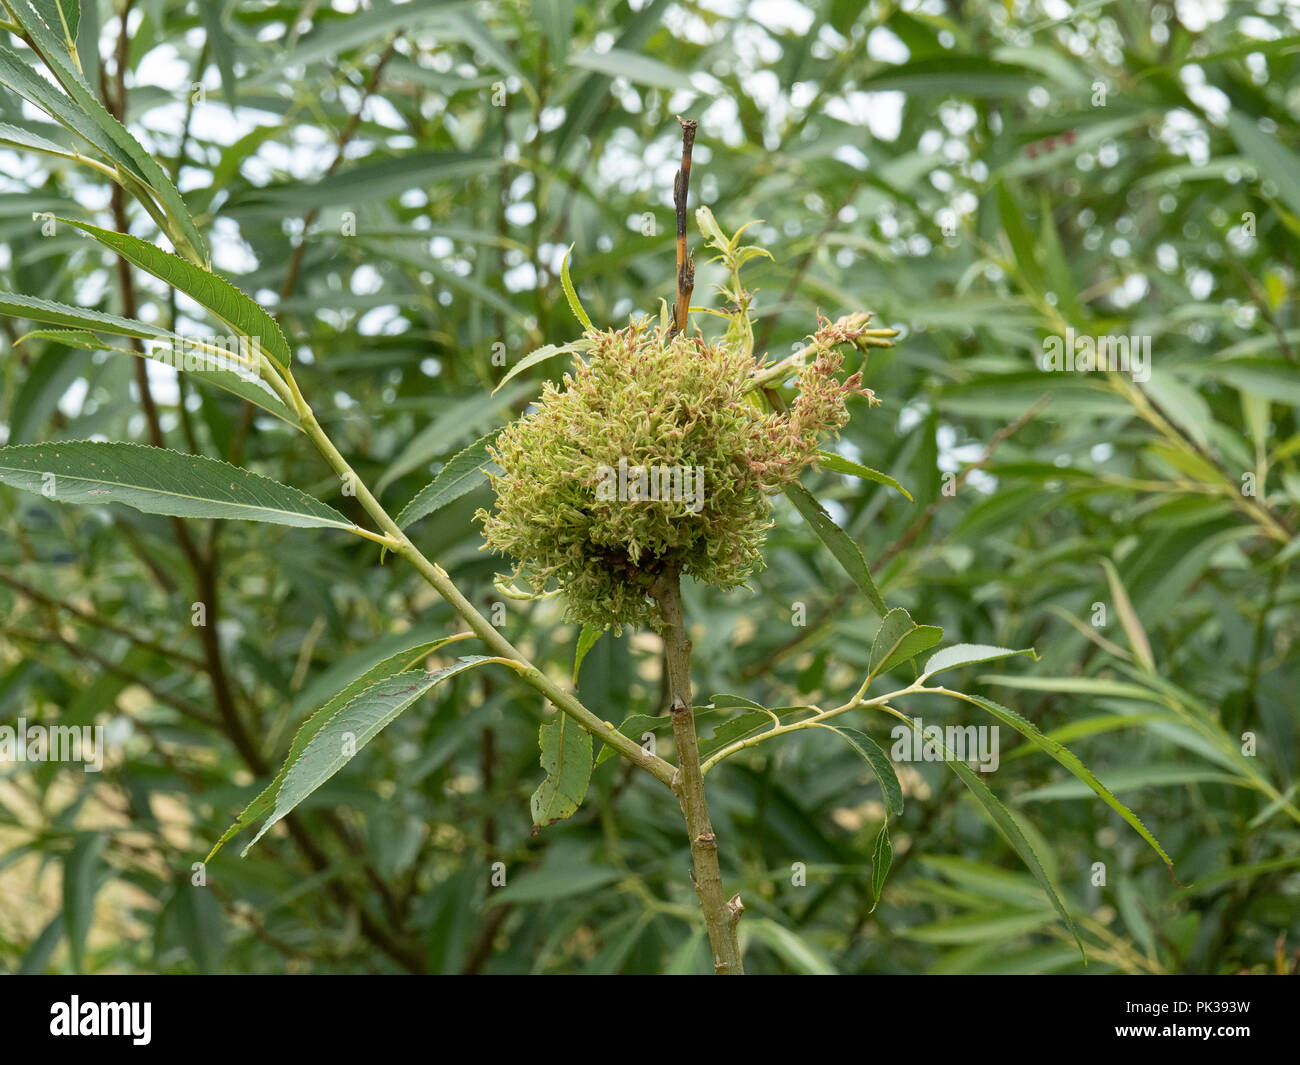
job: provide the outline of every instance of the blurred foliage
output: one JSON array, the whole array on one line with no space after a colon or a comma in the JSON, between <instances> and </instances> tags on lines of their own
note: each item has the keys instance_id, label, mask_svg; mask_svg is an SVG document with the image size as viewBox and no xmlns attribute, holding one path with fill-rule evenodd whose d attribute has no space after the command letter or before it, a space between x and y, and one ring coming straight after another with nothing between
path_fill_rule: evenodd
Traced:
<instances>
[{"instance_id":1,"label":"blurred foliage","mask_svg":"<svg viewBox=\"0 0 1300 1065\"><path fill-rule=\"evenodd\" d=\"M563 357L528 370L493 399L490 388L528 352L576 333L558 275L568 245L580 297L598 325L619 325L673 297L672 191L681 113L700 119L692 199L774 252L745 272L756 293L756 348L778 360L805 343L818 318L869 309L904 335L861 367L882 407L859 406L841 452L898 478L914 498L827 471L808 479L863 550L886 600L957 639L1040 652L966 671L969 680L1070 744L1133 808L1171 853L1180 885L1118 816L1008 729L992 785L1018 815L1087 941L1090 973L1279 971L1300 944L1297 766L1300 319L1294 294L1300 231L1300 6L1276 2L1098 3L598 2L350 4L139 0L119 34L121 0L83 0L79 44L87 74L111 84L124 56L129 124L176 178L223 272L279 316L323 425L388 507L401 507L449 457L523 408ZM101 775L53 765L0 766L0 964L17 971L708 971L679 811L667 793L608 759L575 818L533 834L527 798L538 782L539 697L506 677L465 673L406 714L243 860L229 847L192 888L192 866L266 780L302 718L386 654L455 629L455 615L406 567L329 531L189 521L206 567L192 567L170 521L127 510L65 508L0 487L0 718L106 724L117 742ZM941 764L900 765L907 809L893 823L894 871L873 913L870 852L884 813L879 788L851 749L830 736L804 735L735 758L708 779L727 885L743 895L750 972L1085 972L1067 933L1004 839ZM813 703L857 686L878 619L784 500L753 590L686 589L699 693L737 692L770 706ZM0 287L122 313L114 260L48 214L106 222L109 184L76 164L0 149ZM35 339L2 321L0 431L11 442L146 438L132 360ZM162 373L153 382L169 446L235 460L361 516L323 461L288 428L226 394ZM581 664L579 694L609 721L662 708L658 639L630 632L598 641ZM500 561L480 551L479 488L418 527L416 541L491 613ZM1045 336L1149 336L1151 379L1040 370ZM578 635L554 602L507 603L504 631L559 678L571 669ZM136 294L145 320L196 326L197 309L141 273ZM965 703L899 703L931 724L987 724ZM49 136L50 124L2 92L0 122ZM1256 774L1284 798L1272 802L1232 756L1245 732L1257 737ZM696 303L727 278L699 255ZM194 602L208 604L211 647L190 621ZM855 720L889 747L887 722Z\"/></svg>"}]
</instances>

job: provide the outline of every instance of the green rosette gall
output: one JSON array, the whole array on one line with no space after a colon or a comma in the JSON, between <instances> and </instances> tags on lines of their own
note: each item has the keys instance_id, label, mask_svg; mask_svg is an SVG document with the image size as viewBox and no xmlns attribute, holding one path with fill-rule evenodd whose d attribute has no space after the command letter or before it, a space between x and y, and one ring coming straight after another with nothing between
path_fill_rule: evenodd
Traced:
<instances>
[{"instance_id":1,"label":"green rosette gall","mask_svg":"<svg viewBox=\"0 0 1300 1065\"><path fill-rule=\"evenodd\" d=\"M838 432L849 420L848 401L855 395L877 404L858 372L841 381L842 345L856 343L865 331L866 314L850 322L823 323L811 339L809 356L797 375L797 396L786 411L769 410L754 382L762 364L741 345L678 334L646 319L616 331L587 330L573 368L558 385L548 381L533 411L505 428L489 453L501 471L490 477L497 499L492 512L478 511L488 547L515 560L514 580L528 583L539 595L556 588L565 596L567 620L600 626L659 625L658 606L650 592L661 573L677 572L725 590L739 586L761 565L761 548L772 510L768 497L791 483L816 460L820 437Z\"/></svg>"}]
</instances>

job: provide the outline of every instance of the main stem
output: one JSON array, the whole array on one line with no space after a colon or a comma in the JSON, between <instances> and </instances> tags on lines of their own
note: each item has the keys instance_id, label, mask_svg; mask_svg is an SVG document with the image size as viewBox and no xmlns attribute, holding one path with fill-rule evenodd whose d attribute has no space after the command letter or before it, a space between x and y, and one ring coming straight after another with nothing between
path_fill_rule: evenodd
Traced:
<instances>
[{"instance_id":1,"label":"main stem","mask_svg":"<svg viewBox=\"0 0 1300 1065\"><path fill-rule=\"evenodd\" d=\"M715 972L720 975L743 975L743 965L737 937L737 925L743 907L737 894L729 903L724 889L718 859L718 845L709 817L694 719L690 664L691 645L685 627L679 572L674 568L661 575L652 590L662 612L661 634L665 644L671 716L679 766L672 782L686 820L694 869L693 877L713 953Z\"/></svg>"}]
</instances>

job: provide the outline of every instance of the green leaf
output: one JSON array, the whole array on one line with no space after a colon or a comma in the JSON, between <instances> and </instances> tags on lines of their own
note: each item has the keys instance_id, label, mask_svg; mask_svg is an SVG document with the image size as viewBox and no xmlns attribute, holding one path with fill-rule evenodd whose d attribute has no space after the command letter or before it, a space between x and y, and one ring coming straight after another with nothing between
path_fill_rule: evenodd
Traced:
<instances>
[{"instance_id":1,"label":"green leaf","mask_svg":"<svg viewBox=\"0 0 1300 1065\"><path fill-rule=\"evenodd\" d=\"M101 865L100 856L107 838L102 832L79 833L63 867L63 905L64 925L74 970L79 973L83 972L83 957L86 937L93 921L94 901L98 889Z\"/></svg>"},{"instance_id":2,"label":"green leaf","mask_svg":"<svg viewBox=\"0 0 1300 1065\"><path fill-rule=\"evenodd\" d=\"M881 892L891 866L893 854L892 847L888 832L887 820L882 826L873 848L872 857L872 882L873 904L869 912L873 912L880 900Z\"/></svg>"},{"instance_id":3,"label":"green leaf","mask_svg":"<svg viewBox=\"0 0 1300 1065\"><path fill-rule=\"evenodd\" d=\"M1122 581L1113 563L1107 558L1102 558L1102 564L1107 576L1113 604L1127 636L1130 648L1137 660L1147 672L1154 673L1155 669L1151 646Z\"/></svg>"},{"instance_id":4,"label":"green leaf","mask_svg":"<svg viewBox=\"0 0 1300 1065\"><path fill-rule=\"evenodd\" d=\"M982 682L1019 689L1140 699L1159 703L1163 701L1160 695L1149 688L1140 685L1093 677L1029 677L988 675L980 678Z\"/></svg>"},{"instance_id":5,"label":"green leaf","mask_svg":"<svg viewBox=\"0 0 1300 1065\"><path fill-rule=\"evenodd\" d=\"M577 811L586 795L593 767L592 737L567 715L557 712L552 720L542 723L539 733L540 761L546 777L532 796L530 806L534 824L541 828L567 818Z\"/></svg>"},{"instance_id":6,"label":"green leaf","mask_svg":"<svg viewBox=\"0 0 1300 1065\"><path fill-rule=\"evenodd\" d=\"M139 238L68 219L60 219L87 233L100 243L192 298L228 326L250 340L283 368L287 368L292 360L290 348L278 325L260 305L224 278Z\"/></svg>"},{"instance_id":7,"label":"green leaf","mask_svg":"<svg viewBox=\"0 0 1300 1065\"><path fill-rule=\"evenodd\" d=\"M1022 284L1028 289L1036 293L1042 293L1047 286L1036 258L1033 239L1023 220L1024 209L1011 194L1005 182L1000 179L997 188L997 199L1000 220L1014 256Z\"/></svg>"},{"instance_id":8,"label":"green leaf","mask_svg":"<svg viewBox=\"0 0 1300 1065\"><path fill-rule=\"evenodd\" d=\"M945 54L929 58L922 58L896 66L889 66L858 82L857 87L863 91L901 91L913 96L953 95L991 98L1024 94L1045 79L1037 72L1015 65L993 61L979 56Z\"/></svg>"},{"instance_id":9,"label":"green leaf","mask_svg":"<svg viewBox=\"0 0 1300 1065\"><path fill-rule=\"evenodd\" d=\"M81 0L82 11L80 16L76 44L79 58L88 83L92 85L100 84L99 32L101 24L100 5L106 0ZM151 10L157 8L164 0L145 0ZM154 26L159 23L160 19L154 19Z\"/></svg>"},{"instance_id":10,"label":"green leaf","mask_svg":"<svg viewBox=\"0 0 1300 1065\"><path fill-rule=\"evenodd\" d=\"M1159 957L1154 930L1143 912L1143 906L1139 892L1132 877L1128 876L1121 876L1116 883L1115 890L1117 907L1126 927L1149 957L1155 958Z\"/></svg>"},{"instance_id":11,"label":"green leaf","mask_svg":"<svg viewBox=\"0 0 1300 1065\"><path fill-rule=\"evenodd\" d=\"M688 72L679 71L651 57L615 48L603 52L585 51L569 57L569 66L596 72L614 78L622 77L633 83L670 91L699 92L693 86Z\"/></svg>"},{"instance_id":12,"label":"green leaf","mask_svg":"<svg viewBox=\"0 0 1300 1065\"><path fill-rule=\"evenodd\" d=\"M741 927L746 933L764 944L795 970L807 975L835 975L836 971L828 959L818 950L797 934L768 918L758 917L745 920Z\"/></svg>"},{"instance_id":13,"label":"green leaf","mask_svg":"<svg viewBox=\"0 0 1300 1065\"><path fill-rule=\"evenodd\" d=\"M818 452L817 464L823 468L832 472L856 477L860 479L886 485L895 489L910 501L914 501L910 493L893 477L845 458L835 453L822 450Z\"/></svg>"},{"instance_id":14,"label":"green leaf","mask_svg":"<svg viewBox=\"0 0 1300 1065\"><path fill-rule=\"evenodd\" d=\"M313 19L312 29L297 40L297 45L286 52L277 49L276 64L267 64L269 75L278 80L284 67L309 65L323 59L357 52L390 34L400 31L410 32L435 26L443 37L450 36L451 28L447 17L454 5L371 4L341 19Z\"/></svg>"},{"instance_id":15,"label":"green leaf","mask_svg":"<svg viewBox=\"0 0 1300 1065\"><path fill-rule=\"evenodd\" d=\"M566 345L560 346L548 344L536 349L522 359L504 375L493 391L493 395L513 378L524 371L557 355L575 350L574 345Z\"/></svg>"},{"instance_id":16,"label":"green leaf","mask_svg":"<svg viewBox=\"0 0 1300 1065\"><path fill-rule=\"evenodd\" d=\"M1032 846L1024 835L1012 814L968 766L959 760L945 745L945 764L958 776L989 815L1033 875L1070 931L1086 964L1087 956L1077 930L1064 904L1057 893Z\"/></svg>"},{"instance_id":17,"label":"green leaf","mask_svg":"<svg viewBox=\"0 0 1300 1065\"><path fill-rule=\"evenodd\" d=\"M67 42L75 43L80 19L80 7L79 0L29 0L30 6L37 11L50 29L63 36Z\"/></svg>"},{"instance_id":18,"label":"green leaf","mask_svg":"<svg viewBox=\"0 0 1300 1065\"><path fill-rule=\"evenodd\" d=\"M90 369L90 360L82 351L70 350L66 347L56 347L47 350L29 366L12 401L9 418L9 444L14 445L38 439L41 430L55 413L59 401L77 378L85 375Z\"/></svg>"},{"instance_id":19,"label":"green leaf","mask_svg":"<svg viewBox=\"0 0 1300 1065\"><path fill-rule=\"evenodd\" d=\"M1029 912L1007 910L990 913L975 913L910 928L903 933L906 938L937 944L962 944L989 941L1003 943L1017 936L1033 932L1047 924L1053 919L1051 911Z\"/></svg>"},{"instance_id":20,"label":"green leaf","mask_svg":"<svg viewBox=\"0 0 1300 1065\"><path fill-rule=\"evenodd\" d=\"M460 181L499 170L504 164L504 157L498 154L477 155L441 150L419 150L396 155L370 155L367 160L323 177L315 182L297 182L243 190L233 195L230 208L237 211L256 210L304 213L314 208L342 207L351 208L397 196L411 189L426 189L438 183Z\"/></svg>"},{"instance_id":21,"label":"green leaf","mask_svg":"<svg viewBox=\"0 0 1300 1065\"><path fill-rule=\"evenodd\" d=\"M7 123L0 122L0 146L16 148L20 150L29 150L62 157L66 157L69 152L68 148L39 135Z\"/></svg>"},{"instance_id":22,"label":"green leaf","mask_svg":"<svg viewBox=\"0 0 1300 1065\"><path fill-rule=\"evenodd\" d=\"M225 4L223 0L205 0L199 7L207 40L219 70L224 98L232 111L237 107L236 91L237 83L234 68L234 43L223 25L223 20Z\"/></svg>"},{"instance_id":23,"label":"green leaf","mask_svg":"<svg viewBox=\"0 0 1300 1065\"><path fill-rule=\"evenodd\" d=\"M1057 297L1057 303L1067 323L1078 324L1085 320L1084 310L1079 300L1078 292L1053 219L1051 199L1044 189L1040 196L1040 212L1041 218L1039 244L1043 256L1045 278L1051 290Z\"/></svg>"},{"instance_id":24,"label":"green leaf","mask_svg":"<svg viewBox=\"0 0 1300 1065\"><path fill-rule=\"evenodd\" d=\"M938 651L928 659L922 670L921 679L925 679L937 672L958 667L1002 659L1026 653L1037 662L1039 657L1034 648L1028 648L1016 650L989 645L973 644L957 644Z\"/></svg>"},{"instance_id":25,"label":"green leaf","mask_svg":"<svg viewBox=\"0 0 1300 1065\"><path fill-rule=\"evenodd\" d=\"M886 753L872 738L862 731L847 727L824 724L818 726L836 733L846 740L871 768L881 787L887 813L891 815L901 815L904 808L901 787L891 761Z\"/></svg>"},{"instance_id":26,"label":"green leaf","mask_svg":"<svg viewBox=\"0 0 1300 1065\"><path fill-rule=\"evenodd\" d=\"M0 314L11 317L94 331L118 336L145 339L171 340L175 335L162 328L110 314L16 293L0 291Z\"/></svg>"},{"instance_id":27,"label":"green leaf","mask_svg":"<svg viewBox=\"0 0 1300 1065\"><path fill-rule=\"evenodd\" d=\"M304 528L355 529L355 525L334 509L298 489L211 458L126 442L73 441L0 447L0 482L65 503L121 503L146 513L184 517L247 520Z\"/></svg>"},{"instance_id":28,"label":"green leaf","mask_svg":"<svg viewBox=\"0 0 1300 1065\"><path fill-rule=\"evenodd\" d=\"M869 663L868 681L932 647L942 639L943 630L936 626L917 626L904 608L894 608L885 616L873 642Z\"/></svg>"},{"instance_id":29,"label":"green leaf","mask_svg":"<svg viewBox=\"0 0 1300 1065\"><path fill-rule=\"evenodd\" d=\"M1220 362L1207 363L1197 367L1200 372L1216 380L1225 381L1237 389L1267 398L1272 401L1288 403L1300 407L1300 377L1292 364L1280 359L1274 360L1259 358L1241 358Z\"/></svg>"},{"instance_id":30,"label":"green leaf","mask_svg":"<svg viewBox=\"0 0 1300 1065\"><path fill-rule=\"evenodd\" d=\"M514 905L547 902L595 892L621 878L619 871L607 867L580 865L575 867L561 867L539 870L523 875L490 897L494 905L510 904Z\"/></svg>"},{"instance_id":31,"label":"green leaf","mask_svg":"<svg viewBox=\"0 0 1300 1065\"><path fill-rule=\"evenodd\" d=\"M1261 175L1273 181L1277 185L1279 197L1296 215L1300 217L1300 155L1294 152L1274 136L1261 130L1254 120L1236 111L1231 111L1227 119L1229 132L1241 151L1255 163Z\"/></svg>"},{"instance_id":32,"label":"green leaf","mask_svg":"<svg viewBox=\"0 0 1300 1065\"><path fill-rule=\"evenodd\" d=\"M604 633L606 628L588 623L583 625L576 645L573 672L573 683L577 684L578 676L582 663L587 654Z\"/></svg>"},{"instance_id":33,"label":"green leaf","mask_svg":"<svg viewBox=\"0 0 1300 1065\"><path fill-rule=\"evenodd\" d=\"M358 693L327 720L323 721L287 766L270 816L244 850L244 855L271 828L339 771L383 729L440 682L489 660L482 656L462 657L452 666L430 672L420 669L410 669L377 681Z\"/></svg>"},{"instance_id":34,"label":"green leaf","mask_svg":"<svg viewBox=\"0 0 1300 1065\"><path fill-rule=\"evenodd\" d=\"M730 243L709 207L703 205L697 208L695 215L697 226L706 244L724 253L728 251Z\"/></svg>"},{"instance_id":35,"label":"green leaf","mask_svg":"<svg viewBox=\"0 0 1300 1065\"><path fill-rule=\"evenodd\" d=\"M837 526L817 500L800 484L796 482L785 489L785 493L805 520L865 595L882 618L886 615L887 609L875 585L860 548L849 535Z\"/></svg>"},{"instance_id":36,"label":"green leaf","mask_svg":"<svg viewBox=\"0 0 1300 1065\"><path fill-rule=\"evenodd\" d=\"M490 433L458 453L445 464L433 481L418 492L396 518L396 525L404 529L487 482L486 466L491 465L486 449L497 433Z\"/></svg>"},{"instance_id":37,"label":"green leaf","mask_svg":"<svg viewBox=\"0 0 1300 1065\"><path fill-rule=\"evenodd\" d=\"M1010 726L1044 750L1095 793L1114 810L1155 850L1172 874L1173 870L1172 860L1139 818L1106 787L1095 776L1077 757L1060 743L1044 735L1034 724L1015 712L993 701L977 695L961 694L961 698L977 705Z\"/></svg>"},{"instance_id":38,"label":"green leaf","mask_svg":"<svg viewBox=\"0 0 1300 1065\"><path fill-rule=\"evenodd\" d=\"M1041 892L1033 880L1025 875L968 859L950 855L926 855L919 858L920 863L938 871L945 877L966 890L1000 903L1008 903L1019 908L1040 908L1042 900Z\"/></svg>"},{"instance_id":39,"label":"green leaf","mask_svg":"<svg viewBox=\"0 0 1300 1065\"><path fill-rule=\"evenodd\" d=\"M511 52L486 24L479 20L472 12L470 5L452 5L447 17L449 26L459 39L472 47L477 54L485 59L500 72L517 77L532 100L536 100L536 91L528 78L515 60Z\"/></svg>"},{"instance_id":40,"label":"green leaf","mask_svg":"<svg viewBox=\"0 0 1300 1065\"><path fill-rule=\"evenodd\" d=\"M244 376L235 370L213 369L178 370L191 378L220 388L249 402L301 431L301 425L296 415L259 379ZM184 338L176 337L159 349L146 345L144 351L107 344L94 334L84 330L34 330L19 338L16 343L22 343L30 339L42 339L74 348L91 351L111 351L130 356L150 359L174 366L172 352L185 349L174 346L183 344ZM10 438L17 442L16 434Z\"/></svg>"},{"instance_id":41,"label":"green leaf","mask_svg":"<svg viewBox=\"0 0 1300 1065\"><path fill-rule=\"evenodd\" d=\"M459 638L449 637L418 644L404 649L380 661L353 679L340 691L312 713L297 730L284 763L270 783L245 808L212 848L205 861L209 862L234 835L253 824L271 810L289 769L298 759L310 741L328 721L355 697L378 682L409 670L442 646Z\"/></svg>"},{"instance_id":42,"label":"green leaf","mask_svg":"<svg viewBox=\"0 0 1300 1065\"><path fill-rule=\"evenodd\" d=\"M584 329L589 330L593 328L591 320L580 301L571 279L569 271L569 262L574 246L571 244L565 255L561 268L561 277L562 285L566 298L573 313Z\"/></svg>"},{"instance_id":43,"label":"green leaf","mask_svg":"<svg viewBox=\"0 0 1300 1065\"><path fill-rule=\"evenodd\" d=\"M737 249L735 253L735 263L738 270L754 259L761 257L765 257L775 262L775 257L765 248L754 245L747 245Z\"/></svg>"},{"instance_id":44,"label":"green leaf","mask_svg":"<svg viewBox=\"0 0 1300 1065\"><path fill-rule=\"evenodd\" d=\"M71 348L93 351L104 350L105 346L98 336L86 330L67 329L69 330L35 330L21 336L14 342L16 346L33 339L40 339Z\"/></svg>"},{"instance_id":45,"label":"green leaf","mask_svg":"<svg viewBox=\"0 0 1300 1065\"><path fill-rule=\"evenodd\" d=\"M67 911L65 906L50 920L24 956L17 971L17 975L42 975L47 973L51 959L63 937Z\"/></svg>"},{"instance_id":46,"label":"green leaf","mask_svg":"<svg viewBox=\"0 0 1300 1065\"><path fill-rule=\"evenodd\" d=\"M744 697L732 694L718 693L711 697L709 705L714 708L720 709L743 708L757 710L763 710L762 705Z\"/></svg>"},{"instance_id":47,"label":"green leaf","mask_svg":"<svg viewBox=\"0 0 1300 1065\"><path fill-rule=\"evenodd\" d=\"M225 950L225 934L220 906L209 887L194 885L184 880L177 884L175 893L166 910L166 916L172 920L178 937L184 945L199 972L205 974L219 974Z\"/></svg>"},{"instance_id":48,"label":"green leaf","mask_svg":"<svg viewBox=\"0 0 1300 1065\"><path fill-rule=\"evenodd\" d=\"M575 0L535 0L533 7L534 14L544 33L550 50L547 58L550 63L558 65L564 61L568 53L573 27Z\"/></svg>"},{"instance_id":49,"label":"green leaf","mask_svg":"<svg viewBox=\"0 0 1300 1065\"><path fill-rule=\"evenodd\" d=\"M677 948L664 965L663 975L700 975L713 972L708 956L708 948L705 938L707 933L703 927L697 927Z\"/></svg>"},{"instance_id":50,"label":"green leaf","mask_svg":"<svg viewBox=\"0 0 1300 1065\"><path fill-rule=\"evenodd\" d=\"M1243 788L1254 788L1253 784L1248 777L1237 776L1214 769L1177 763L1171 764L1156 763L1132 768L1107 771L1105 787L1110 794L1152 787L1168 787L1199 783L1218 783ZM1084 799L1097 790L1088 782L1081 780L1065 780L1019 793L1014 800L1018 803Z\"/></svg>"}]
</instances>

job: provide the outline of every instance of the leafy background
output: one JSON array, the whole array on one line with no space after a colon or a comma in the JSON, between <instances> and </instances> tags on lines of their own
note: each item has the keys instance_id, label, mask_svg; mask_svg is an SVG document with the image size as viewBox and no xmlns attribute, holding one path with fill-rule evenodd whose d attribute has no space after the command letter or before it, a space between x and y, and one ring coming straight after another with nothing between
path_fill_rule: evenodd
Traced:
<instances>
[{"instance_id":1,"label":"leafy background","mask_svg":"<svg viewBox=\"0 0 1300 1065\"><path fill-rule=\"evenodd\" d=\"M999 661L964 677L1064 739L1134 808L1173 856L1179 883L1112 811L1004 728L1002 765L989 781L1023 823L1089 945L1088 973L1275 971L1293 968L1300 927L1297 823L1230 756L1251 731L1258 777L1295 796L1300 405L1295 287L1300 214L1300 6L1260 3L740 3L132 3L83 0L78 48L89 77L125 70L129 125L176 179L224 274L279 317L324 426L388 506L402 506L461 448L526 406L555 359L490 392L511 364L576 332L557 275L567 246L581 298L598 324L653 311L673 290L671 191L681 113L701 120L692 193L730 231L749 221L775 261L750 264L760 348L783 357L826 316L867 308L904 335L864 367L882 407L859 410L841 452L898 477L914 498L827 472L810 484L862 547L886 599L956 640L1037 648L1043 659ZM452 630L455 617L407 568L331 531L189 521L210 562L193 566L169 521L118 508L67 508L0 486L0 717L107 725L115 745L102 775L27 764L0 768L0 962L11 971L707 972L679 812L666 794L610 759L576 817L532 835L527 797L537 784L539 698L499 675L457 676L407 713L304 805L300 830L275 829L242 860L235 841L192 888L191 868L278 764L298 723L355 675L396 650ZM893 824L894 871L873 913L869 852L884 813L879 789L853 751L830 736L806 735L732 759L708 780L727 884L745 898L746 966L753 972L1083 972L1067 933L1003 838L942 765L900 765L907 809ZM819 701L857 686L879 619L783 500L762 574L733 595L687 588L699 692L740 692L771 707ZM0 148L0 283L6 289L121 313L115 262L65 223L48 235L36 212L112 225L107 182L72 164ZM132 360L42 340L0 321L0 437L5 442L146 438ZM284 426L221 392L157 369L151 385L171 447L232 459L361 516L327 466ZM578 675L583 700L612 721L662 706L658 639L633 632L597 642ZM417 542L490 612L499 599L472 513L488 499L480 488L418 527ZM1077 333L1150 337L1154 374L1141 388L1103 375L1042 373L1043 337ZM577 634L552 603L508 603L506 634L559 676L572 667ZM144 319L205 333L199 309L140 273L136 293ZM0 91L0 122L53 137L48 121ZM964 704L903 704L930 723L987 723ZM697 303L725 277L700 259ZM885 718L854 721L889 746ZM208 630L190 625L193 602L209 606Z\"/></svg>"}]
</instances>

